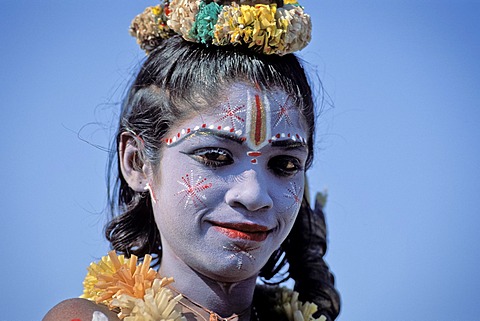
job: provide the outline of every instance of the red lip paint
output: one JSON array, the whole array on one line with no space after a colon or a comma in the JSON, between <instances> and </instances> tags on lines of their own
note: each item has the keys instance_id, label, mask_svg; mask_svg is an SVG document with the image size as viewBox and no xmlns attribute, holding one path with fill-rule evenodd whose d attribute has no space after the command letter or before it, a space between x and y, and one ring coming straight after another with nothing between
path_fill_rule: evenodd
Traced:
<instances>
[{"instance_id":1,"label":"red lip paint","mask_svg":"<svg viewBox=\"0 0 480 321\"><path fill-rule=\"evenodd\" d=\"M214 223L214 227L216 230L230 238L237 239L241 239L259 242L263 241L268 237L269 231L267 227L255 224L235 223Z\"/></svg>"},{"instance_id":2,"label":"red lip paint","mask_svg":"<svg viewBox=\"0 0 480 321\"><path fill-rule=\"evenodd\" d=\"M229 238L238 239L242 239L246 240L259 242L263 241L267 238L268 234L268 232L245 232L237 230L222 227L216 226L214 228L221 233L229 237Z\"/></svg>"}]
</instances>

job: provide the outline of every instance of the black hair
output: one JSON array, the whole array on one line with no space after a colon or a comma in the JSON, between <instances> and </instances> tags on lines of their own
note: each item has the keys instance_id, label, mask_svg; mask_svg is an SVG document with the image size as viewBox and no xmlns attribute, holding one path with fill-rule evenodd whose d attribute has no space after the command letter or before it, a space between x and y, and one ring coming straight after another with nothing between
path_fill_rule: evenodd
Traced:
<instances>
[{"instance_id":1,"label":"black hair","mask_svg":"<svg viewBox=\"0 0 480 321\"><path fill-rule=\"evenodd\" d=\"M306 163L306 168L310 167L313 159L314 145L315 113L312 92L305 73L297 57L292 54L281 56L272 55L266 56L231 47L218 48L187 42L177 36L161 41L159 46L149 54L129 90L123 104L114 148L115 154L111 155L111 168L117 159L117 174L113 179L115 184L110 184L109 199L112 218L105 228L105 235L115 250L128 256L132 254L142 257L146 254L154 254L156 264L160 264L162 249L159 232L154 218L149 194L137 192L130 188L121 173L117 152L122 132L133 132L142 145L140 158L148 161L153 166L158 165L160 155L159 150L163 143L167 132L171 126L185 119L195 112L200 112L217 101L224 89L235 82L242 82L265 89L281 89L291 96L301 112L308 127L307 145L309 154ZM289 252L302 250L301 245L296 243L300 239L295 227L281 248L274 253L260 273L265 282L278 283L287 279L288 275L282 275L282 269L289 264L290 275L299 279L302 274L297 267L303 263L295 262L299 256L292 256ZM305 224L303 217L307 217L307 225L311 225L311 213L305 209L303 205L295 224ZM323 273L319 283L326 283L326 288L334 290L333 280L327 266L327 274ZM339 313L338 303L329 305L328 317L334 319ZM323 262L324 247L318 258ZM316 299L308 297L308 300L318 303ZM338 300L338 294L330 300ZM326 305L321 303L320 310Z\"/></svg>"}]
</instances>

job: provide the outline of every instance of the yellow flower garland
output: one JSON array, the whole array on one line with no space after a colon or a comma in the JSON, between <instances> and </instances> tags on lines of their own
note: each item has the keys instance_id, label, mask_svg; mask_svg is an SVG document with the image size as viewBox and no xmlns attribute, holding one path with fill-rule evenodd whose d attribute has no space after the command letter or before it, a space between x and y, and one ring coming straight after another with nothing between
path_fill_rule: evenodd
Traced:
<instances>
[{"instance_id":1,"label":"yellow flower garland","mask_svg":"<svg viewBox=\"0 0 480 321\"><path fill-rule=\"evenodd\" d=\"M84 291L81 297L107 306L117 313L118 317L124 321L153 321L157 320L172 321L187 321L181 312L183 307L178 303L182 298L182 294L175 296L166 286L174 282L172 278L163 278L149 266L153 257L146 255L141 263L138 263L138 259L134 254L129 259L112 251L97 263L91 263L84 281ZM297 301L299 293L286 288L282 288L281 298L275 309L280 309L287 317L289 321L326 321L325 315L315 319L313 315L317 310L317 306L313 303Z\"/></svg>"}]
</instances>

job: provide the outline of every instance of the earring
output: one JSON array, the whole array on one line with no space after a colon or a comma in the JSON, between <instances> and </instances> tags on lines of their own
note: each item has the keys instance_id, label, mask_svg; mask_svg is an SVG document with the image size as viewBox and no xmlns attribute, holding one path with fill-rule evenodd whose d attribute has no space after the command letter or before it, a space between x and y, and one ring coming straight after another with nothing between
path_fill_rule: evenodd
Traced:
<instances>
[{"instance_id":1,"label":"earring","mask_svg":"<svg viewBox=\"0 0 480 321\"><path fill-rule=\"evenodd\" d=\"M145 191L149 191L151 197L154 204L158 203L157 202L157 199L153 190L152 186L151 185L149 181L144 188Z\"/></svg>"}]
</instances>

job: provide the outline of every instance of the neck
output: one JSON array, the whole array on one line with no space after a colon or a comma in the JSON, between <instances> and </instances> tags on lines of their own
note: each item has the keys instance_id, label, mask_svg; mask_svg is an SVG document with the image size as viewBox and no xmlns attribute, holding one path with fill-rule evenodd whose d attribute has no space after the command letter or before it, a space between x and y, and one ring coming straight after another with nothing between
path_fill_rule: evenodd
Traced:
<instances>
[{"instance_id":1,"label":"neck","mask_svg":"<svg viewBox=\"0 0 480 321\"><path fill-rule=\"evenodd\" d=\"M227 318L235 314L239 315L239 321L250 320L250 308L252 303L256 282L256 275L241 281L232 283L226 282L220 282L205 276L197 272L173 255L168 250L163 252L163 255L160 267L160 275L168 277L173 277L175 281L172 285L171 289L182 294L185 298L195 304L186 304L190 308L202 309L197 305L214 312L223 318Z\"/></svg>"}]
</instances>

